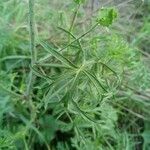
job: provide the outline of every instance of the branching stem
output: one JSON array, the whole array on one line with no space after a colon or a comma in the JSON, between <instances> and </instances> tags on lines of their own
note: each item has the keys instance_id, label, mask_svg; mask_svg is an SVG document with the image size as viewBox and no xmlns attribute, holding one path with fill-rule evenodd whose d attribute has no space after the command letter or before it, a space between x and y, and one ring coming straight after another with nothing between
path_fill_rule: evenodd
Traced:
<instances>
[{"instance_id":1,"label":"branching stem","mask_svg":"<svg viewBox=\"0 0 150 150\"><path fill-rule=\"evenodd\" d=\"M85 36L98 26L98 23L97 23L92 27L88 30L88 31L77 38L68 44L68 45L58 51L61 51L65 49L69 46L73 44L75 42L79 40Z\"/></svg>"}]
</instances>

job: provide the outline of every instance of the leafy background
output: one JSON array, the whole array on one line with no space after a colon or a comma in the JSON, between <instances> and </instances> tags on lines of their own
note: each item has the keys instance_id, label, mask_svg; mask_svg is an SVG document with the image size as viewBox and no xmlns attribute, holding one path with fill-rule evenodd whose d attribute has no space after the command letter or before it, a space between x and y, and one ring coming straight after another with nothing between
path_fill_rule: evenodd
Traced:
<instances>
[{"instance_id":1,"label":"leafy background","mask_svg":"<svg viewBox=\"0 0 150 150\"><path fill-rule=\"evenodd\" d=\"M150 8L150 0L140 1L130 0L124 1L118 0L114 1L110 0L105 1L101 0L87 0L83 1L75 0L66 0L62 1L54 0L35 0L35 31L37 58L37 62L31 67L31 57L30 48L28 0L4 0L0 2L0 108L0 149L9 150L21 149L30 150L34 149L63 150L150 150L150 125L149 121L150 111L150 71L149 66L150 56L149 52L150 18L149 14ZM113 24L107 27L101 25L97 27L81 39L76 39L88 31L97 22L97 17L101 17L101 11L99 14L100 7L113 8L118 11L118 18L114 20ZM29 96L27 93L28 85L31 78L31 70L34 76L34 83ZM106 21L111 22L106 10ZM75 40L71 45L67 44Z\"/></svg>"}]
</instances>

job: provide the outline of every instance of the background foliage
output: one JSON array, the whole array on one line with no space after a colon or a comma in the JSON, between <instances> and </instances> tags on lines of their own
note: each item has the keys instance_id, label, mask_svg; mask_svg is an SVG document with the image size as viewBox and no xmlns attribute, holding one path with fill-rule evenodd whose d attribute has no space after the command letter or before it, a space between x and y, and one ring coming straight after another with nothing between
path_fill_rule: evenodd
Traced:
<instances>
[{"instance_id":1,"label":"background foliage","mask_svg":"<svg viewBox=\"0 0 150 150\"><path fill-rule=\"evenodd\" d=\"M4 0L0 2L0 109L0 149L5 150L20 150L18 149L33 150L47 149L50 150L150 150L150 111L150 58L149 50L150 44L149 38L150 32L150 0L140 1L129 0L125 1L117 0L116 1L110 0L105 1L101 0L35 0L35 47L37 58L35 63L31 64L33 58L30 51L29 18L28 0ZM29 85L31 81L33 84L30 89ZM99 25L95 26L97 21Z\"/></svg>"}]
</instances>

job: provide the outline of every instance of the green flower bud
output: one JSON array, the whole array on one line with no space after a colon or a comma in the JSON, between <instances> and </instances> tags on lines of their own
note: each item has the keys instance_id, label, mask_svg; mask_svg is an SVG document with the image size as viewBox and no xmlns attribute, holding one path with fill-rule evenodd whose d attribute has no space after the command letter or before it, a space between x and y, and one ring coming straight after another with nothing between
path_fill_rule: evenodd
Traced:
<instances>
[{"instance_id":1,"label":"green flower bud","mask_svg":"<svg viewBox=\"0 0 150 150\"><path fill-rule=\"evenodd\" d=\"M97 20L98 24L104 26L108 27L108 26L112 24L117 17L117 11L113 8L102 8L101 10L100 8L99 14Z\"/></svg>"}]
</instances>

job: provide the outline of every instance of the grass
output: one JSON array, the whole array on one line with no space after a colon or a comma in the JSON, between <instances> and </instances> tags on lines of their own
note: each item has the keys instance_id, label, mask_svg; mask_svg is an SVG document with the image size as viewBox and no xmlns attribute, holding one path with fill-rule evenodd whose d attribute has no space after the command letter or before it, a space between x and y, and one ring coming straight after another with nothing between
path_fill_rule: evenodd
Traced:
<instances>
[{"instance_id":1,"label":"grass","mask_svg":"<svg viewBox=\"0 0 150 150\"><path fill-rule=\"evenodd\" d=\"M148 150L150 146L149 137L150 126L149 121L150 96L149 91L150 87L149 50L149 43L148 39L149 35L149 16L148 11L150 5L148 1L129 1L123 2L115 1L99 2L77 1L72 1L68 0L62 1L52 0L54 1L36 1L5 0L0 3L1 12L0 17L1 26L0 27L0 149L5 149L16 150L20 149L31 150L37 149L60 150ZM100 10L100 6L105 6L107 9ZM118 16L116 20L116 9Z\"/></svg>"}]
</instances>

